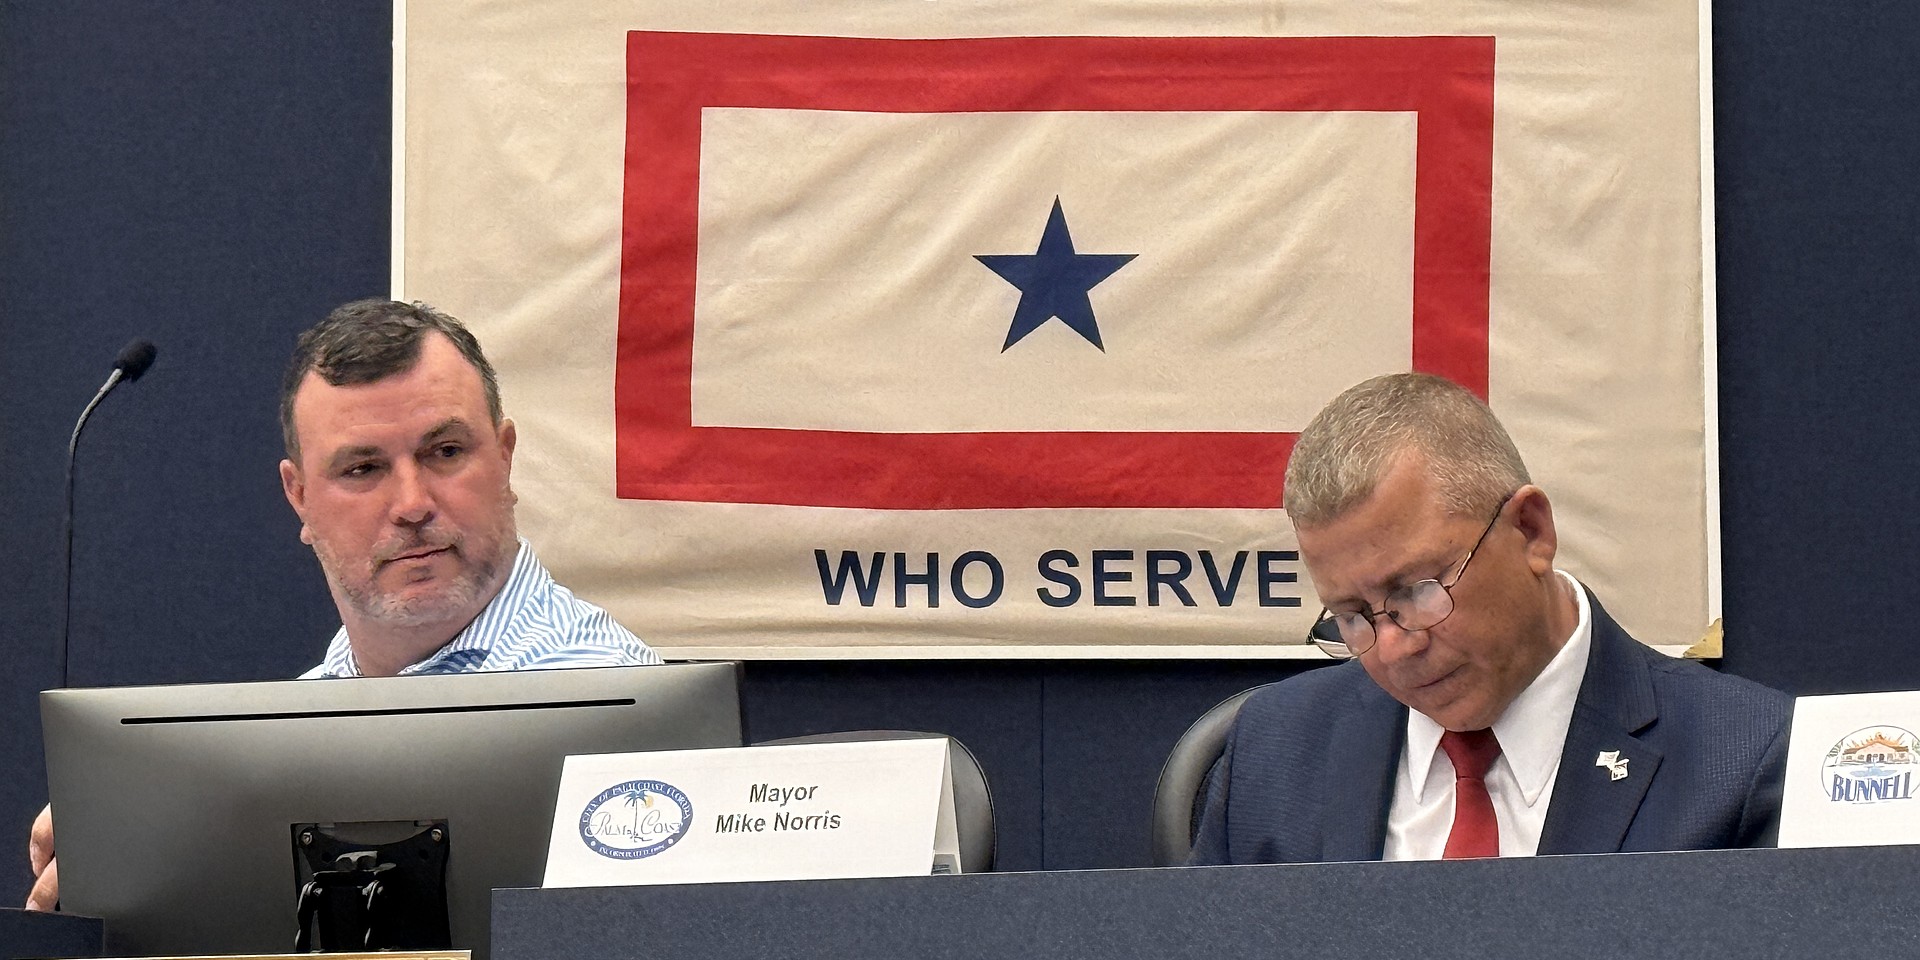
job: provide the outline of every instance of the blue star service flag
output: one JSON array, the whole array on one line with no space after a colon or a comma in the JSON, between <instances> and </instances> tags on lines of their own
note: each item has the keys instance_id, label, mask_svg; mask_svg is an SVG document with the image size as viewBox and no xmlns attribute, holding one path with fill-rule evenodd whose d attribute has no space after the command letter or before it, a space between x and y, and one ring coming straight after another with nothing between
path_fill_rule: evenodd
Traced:
<instances>
[{"instance_id":1,"label":"blue star service flag","mask_svg":"<svg viewBox=\"0 0 1920 960\"><path fill-rule=\"evenodd\" d=\"M469 320L495 357L522 440L514 478L524 527L556 574L670 656L1282 656L1298 654L1317 603L1280 503L1286 460L1298 431L1333 394L1373 374L1417 368L1451 377L1494 404L1559 508L1565 566L1605 593L1637 634L1675 644L1694 639L1718 606L1706 264L1698 10L1669 4L1378 5L1302 0L1282 20L1208 3L964 5L888 0L786 6L564 0L500 6L459 1L398 7L395 288Z\"/></svg>"}]
</instances>

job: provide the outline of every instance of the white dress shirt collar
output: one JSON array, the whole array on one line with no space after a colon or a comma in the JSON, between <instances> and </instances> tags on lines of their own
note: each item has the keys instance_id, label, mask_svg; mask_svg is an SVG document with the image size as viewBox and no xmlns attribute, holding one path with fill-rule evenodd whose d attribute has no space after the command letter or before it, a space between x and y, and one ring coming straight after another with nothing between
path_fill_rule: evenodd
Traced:
<instances>
[{"instance_id":1,"label":"white dress shirt collar","mask_svg":"<svg viewBox=\"0 0 1920 960\"><path fill-rule=\"evenodd\" d=\"M1587 664L1592 632L1590 603L1583 587L1569 573L1555 570L1574 592L1578 608L1578 620L1569 638L1531 684L1523 690L1491 727L1501 747L1501 759L1509 766L1526 805L1532 808L1554 778ZM1405 751L1415 803L1427 803L1428 771L1440 752L1439 743L1444 727L1417 711L1409 710Z\"/></svg>"}]
</instances>

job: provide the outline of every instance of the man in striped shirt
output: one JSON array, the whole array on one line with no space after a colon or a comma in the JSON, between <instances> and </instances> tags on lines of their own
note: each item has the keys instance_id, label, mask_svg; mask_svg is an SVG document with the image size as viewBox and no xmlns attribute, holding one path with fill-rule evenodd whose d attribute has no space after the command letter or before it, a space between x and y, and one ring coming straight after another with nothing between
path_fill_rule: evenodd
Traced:
<instances>
[{"instance_id":1,"label":"man in striped shirt","mask_svg":"<svg viewBox=\"0 0 1920 960\"><path fill-rule=\"evenodd\" d=\"M300 337L281 389L280 418L287 458L279 464L284 493L301 521L300 537L315 549L342 621L322 663L302 676L328 678L660 663L658 655L599 608L556 583L516 531L510 475L516 436L514 424L502 415L497 378L472 334L456 320L425 305L365 299L342 306ZM59 897L50 807L33 824L29 857L37 880L26 903L29 909L52 909Z\"/></svg>"},{"instance_id":2,"label":"man in striped shirt","mask_svg":"<svg viewBox=\"0 0 1920 960\"><path fill-rule=\"evenodd\" d=\"M657 655L599 608L579 600L553 581L515 531L510 471L516 436L513 423L502 416L496 376L471 334L456 321L423 305L369 299L343 306L301 337L282 385L281 422L288 457L279 465L284 492L302 522L301 536L319 558L344 624L311 677L366 676L659 662Z\"/></svg>"}]
</instances>

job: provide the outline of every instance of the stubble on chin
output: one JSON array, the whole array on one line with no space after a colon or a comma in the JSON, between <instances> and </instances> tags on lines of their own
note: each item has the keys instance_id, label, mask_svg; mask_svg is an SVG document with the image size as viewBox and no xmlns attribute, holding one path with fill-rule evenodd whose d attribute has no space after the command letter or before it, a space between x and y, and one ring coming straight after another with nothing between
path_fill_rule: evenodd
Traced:
<instances>
[{"instance_id":1,"label":"stubble on chin","mask_svg":"<svg viewBox=\"0 0 1920 960\"><path fill-rule=\"evenodd\" d=\"M424 594L406 595L381 589L377 581L383 561L370 561L357 577L349 578L342 574L342 564L322 542L316 540L314 549L333 592L347 604L359 617L395 627L416 627L439 623L460 615L471 616L477 613L482 593L493 583L500 570L501 558L497 556L481 558L468 564L439 589ZM470 559L463 551L458 554L464 560Z\"/></svg>"}]
</instances>

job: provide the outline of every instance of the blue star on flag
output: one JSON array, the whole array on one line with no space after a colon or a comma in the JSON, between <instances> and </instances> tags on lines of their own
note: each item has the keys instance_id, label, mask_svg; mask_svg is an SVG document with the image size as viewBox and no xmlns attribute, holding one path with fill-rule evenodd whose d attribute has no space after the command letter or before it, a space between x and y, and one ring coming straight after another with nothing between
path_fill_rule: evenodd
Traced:
<instances>
[{"instance_id":1,"label":"blue star on flag","mask_svg":"<svg viewBox=\"0 0 1920 960\"><path fill-rule=\"evenodd\" d=\"M1059 198L1056 197L1036 253L1029 255L976 255L976 259L1022 292L1001 352L1003 352L1050 319L1059 319L1104 353L1104 348L1089 297L1089 291L1135 258L1137 254L1076 254Z\"/></svg>"}]
</instances>

